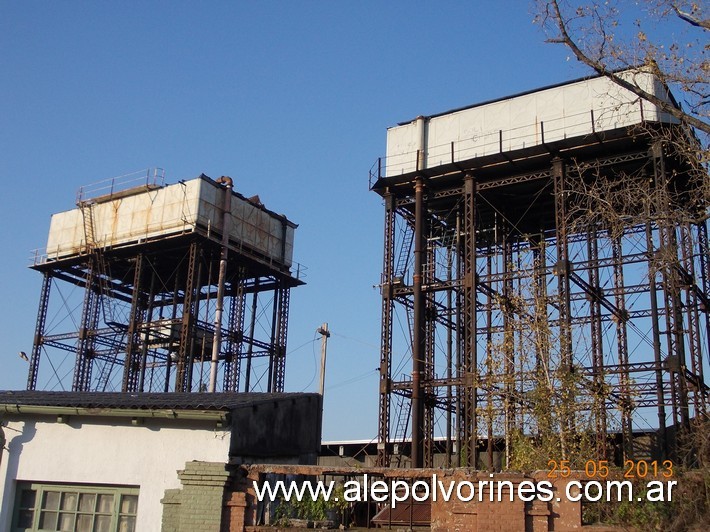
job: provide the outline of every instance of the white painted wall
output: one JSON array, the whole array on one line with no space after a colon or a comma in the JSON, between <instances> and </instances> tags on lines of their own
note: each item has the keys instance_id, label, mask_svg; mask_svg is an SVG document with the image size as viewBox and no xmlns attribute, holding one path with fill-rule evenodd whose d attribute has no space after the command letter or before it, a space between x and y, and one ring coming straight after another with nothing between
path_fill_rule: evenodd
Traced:
<instances>
[{"instance_id":1,"label":"white painted wall","mask_svg":"<svg viewBox=\"0 0 710 532\"><path fill-rule=\"evenodd\" d=\"M8 450L3 453L0 469L0 531L10 530L17 481L134 485L140 487L137 526L138 531L159 531L161 526L162 508L160 501L166 489L181 487L176 471L183 469L186 462L194 460L227 463L230 438L229 431L212 429L214 422L204 422L146 419L144 426L132 426L127 418L99 418L72 417L67 424L56 422L55 418L25 416L26 421L9 421L5 429Z\"/></svg>"},{"instance_id":2,"label":"white painted wall","mask_svg":"<svg viewBox=\"0 0 710 532\"><path fill-rule=\"evenodd\" d=\"M663 114L653 105L646 101L641 103L636 95L626 90L604 77L600 77L549 88L448 113L425 120L420 119L388 129L385 175L389 177L416 170L417 150L423 151L419 168L432 168L452 161L452 142L453 146L453 161L461 161L501 152L501 131L503 152L542 144L542 128L545 142L552 142L632 125L647 121L678 122L667 115ZM649 73L628 71L622 74L627 80L664 100L669 101L669 95L657 79Z\"/></svg>"}]
</instances>

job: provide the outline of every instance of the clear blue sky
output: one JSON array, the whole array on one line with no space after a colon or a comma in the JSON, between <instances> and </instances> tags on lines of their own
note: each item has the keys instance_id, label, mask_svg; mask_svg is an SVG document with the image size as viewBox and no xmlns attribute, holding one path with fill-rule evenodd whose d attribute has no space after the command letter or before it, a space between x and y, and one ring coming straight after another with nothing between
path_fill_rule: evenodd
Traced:
<instances>
[{"instance_id":1,"label":"clear blue sky","mask_svg":"<svg viewBox=\"0 0 710 532\"><path fill-rule=\"evenodd\" d=\"M41 276L27 267L31 249L45 246L50 214L73 208L77 187L155 165L165 169L168 183L204 174L233 176L238 192L260 196L265 205L297 222L295 259L308 267L307 285L292 292L286 391L315 391L317 384L317 327L326 320L330 325L324 431L325 439L369 439L376 435L380 300L377 289L382 261L383 209L378 195L368 191L368 169L384 153L386 128L399 122L583 76L587 73L558 46L544 44L544 35L532 22L529 2L504 0L471 2L368 1L96 2L20 2L0 0L0 205L2 245L0 311L0 389L23 389L28 365L16 355L31 348Z\"/></svg>"}]
</instances>

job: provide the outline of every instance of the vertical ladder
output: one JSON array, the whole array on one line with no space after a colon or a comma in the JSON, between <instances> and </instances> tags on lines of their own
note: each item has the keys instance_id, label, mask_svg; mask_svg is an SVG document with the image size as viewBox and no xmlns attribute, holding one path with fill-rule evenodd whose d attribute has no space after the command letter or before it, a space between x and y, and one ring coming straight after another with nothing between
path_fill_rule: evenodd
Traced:
<instances>
[{"instance_id":1,"label":"vertical ladder","mask_svg":"<svg viewBox=\"0 0 710 532\"><path fill-rule=\"evenodd\" d=\"M399 252L394 272L394 277L403 277L406 272L411 254L414 237L414 232L410 224L407 224L404 230L403 238L400 245Z\"/></svg>"},{"instance_id":2,"label":"vertical ladder","mask_svg":"<svg viewBox=\"0 0 710 532\"><path fill-rule=\"evenodd\" d=\"M396 443L403 444L406 440L410 417L411 409L411 402L408 396L398 395L396 411L397 413L397 421L393 437L393 441ZM396 467L401 467L402 453L401 447L396 459L397 462Z\"/></svg>"}]
</instances>

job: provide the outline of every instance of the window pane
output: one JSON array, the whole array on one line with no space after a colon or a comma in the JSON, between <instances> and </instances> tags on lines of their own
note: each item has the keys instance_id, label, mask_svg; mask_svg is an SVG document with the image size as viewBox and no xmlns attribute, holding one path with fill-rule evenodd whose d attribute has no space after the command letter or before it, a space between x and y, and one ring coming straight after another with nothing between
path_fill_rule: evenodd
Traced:
<instances>
[{"instance_id":1,"label":"window pane","mask_svg":"<svg viewBox=\"0 0 710 532\"><path fill-rule=\"evenodd\" d=\"M66 511L75 511L77 506L77 502L78 494L69 492L71 493L63 493L62 495L61 508L59 509Z\"/></svg>"},{"instance_id":2,"label":"window pane","mask_svg":"<svg viewBox=\"0 0 710 532\"><path fill-rule=\"evenodd\" d=\"M59 518L59 525L58 527L60 531L67 532L72 532L74 529L74 514L60 513Z\"/></svg>"},{"instance_id":3,"label":"window pane","mask_svg":"<svg viewBox=\"0 0 710 532\"><path fill-rule=\"evenodd\" d=\"M138 495L124 495L121 500L120 513L123 514L130 514L135 515L137 512Z\"/></svg>"},{"instance_id":4,"label":"window pane","mask_svg":"<svg viewBox=\"0 0 710 532\"><path fill-rule=\"evenodd\" d=\"M79 485L39 484L18 481L17 491L15 527L20 530L35 530L61 532L135 532L138 501L138 490L130 487L96 486L86 486L86 491Z\"/></svg>"},{"instance_id":5,"label":"window pane","mask_svg":"<svg viewBox=\"0 0 710 532\"><path fill-rule=\"evenodd\" d=\"M28 509L34 508L36 499L36 490L24 489L21 493L20 503L20 507Z\"/></svg>"},{"instance_id":6,"label":"window pane","mask_svg":"<svg viewBox=\"0 0 710 532\"><path fill-rule=\"evenodd\" d=\"M58 510L59 508L60 493L52 491L46 491L43 498L42 509L47 510Z\"/></svg>"},{"instance_id":7,"label":"window pane","mask_svg":"<svg viewBox=\"0 0 710 532\"><path fill-rule=\"evenodd\" d=\"M110 494L98 494L98 503L96 509L97 513L113 513L114 496Z\"/></svg>"},{"instance_id":8,"label":"window pane","mask_svg":"<svg viewBox=\"0 0 710 532\"><path fill-rule=\"evenodd\" d=\"M76 523L76 532L92 532L93 524L93 515L78 515Z\"/></svg>"},{"instance_id":9,"label":"window pane","mask_svg":"<svg viewBox=\"0 0 710 532\"><path fill-rule=\"evenodd\" d=\"M136 517L132 516L120 516L119 521L118 532L135 532L135 527Z\"/></svg>"},{"instance_id":10,"label":"window pane","mask_svg":"<svg viewBox=\"0 0 710 532\"><path fill-rule=\"evenodd\" d=\"M79 511L84 512L89 512L93 513L95 509L95 501L96 495L92 493L81 493L79 499Z\"/></svg>"},{"instance_id":11,"label":"window pane","mask_svg":"<svg viewBox=\"0 0 710 532\"><path fill-rule=\"evenodd\" d=\"M94 526L94 532L110 532L111 528L112 516L96 516Z\"/></svg>"},{"instance_id":12,"label":"window pane","mask_svg":"<svg viewBox=\"0 0 710 532\"><path fill-rule=\"evenodd\" d=\"M43 511L40 515L40 520L39 524L41 529L56 530L57 520L58 515L57 512L49 512Z\"/></svg>"},{"instance_id":13,"label":"window pane","mask_svg":"<svg viewBox=\"0 0 710 532\"><path fill-rule=\"evenodd\" d=\"M17 524L18 528L30 528L33 526L34 510L20 510L18 514L18 520Z\"/></svg>"}]
</instances>

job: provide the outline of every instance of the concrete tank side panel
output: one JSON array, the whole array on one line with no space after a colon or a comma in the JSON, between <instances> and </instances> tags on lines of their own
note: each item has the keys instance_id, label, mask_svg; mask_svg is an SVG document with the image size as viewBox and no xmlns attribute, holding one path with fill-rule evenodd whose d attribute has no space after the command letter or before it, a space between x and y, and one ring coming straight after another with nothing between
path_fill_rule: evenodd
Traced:
<instances>
[{"instance_id":1,"label":"concrete tank side panel","mask_svg":"<svg viewBox=\"0 0 710 532\"><path fill-rule=\"evenodd\" d=\"M107 247L136 243L141 241L193 230L198 223L205 229L209 228L215 238L222 233L224 197L224 189L213 182L203 179L196 179L157 189L85 206L83 214L81 208L54 214L51 219L47 245L48 260L80 254L86 252L86 239L90 224L85 222L85 215L93 221L93 239L96 246ZM235 194L232 198L232 215L227 229L233 241L241 242L263 255L286 266L291 265L294 232L290 224L284 241L284 219L254 205Z\"/></svg>"},{"instance_id":2,"label":"concrete tank side panel","mask_svg":"<svg viewBox=\"0 0 710 532\"><path fill-rule=\"evenodd\" d=\"M80 210L77 209L53 214L50 221L50 228L47 243L47 252L49 257L79 253L84 245L84 233L82 216Z\"/></svg>"},{"instance_id":3,"label":"concrete tank side panel","mask_svg":"<svg viewBox=\"0 0 710 532\"><path fill-rule=\"evenodd\" d=\"M537 91L432 117L426 121L426 167L434 167L451 161L451 143L454 142L454 160L464 160L504 151L521 149L540 144L544 141L551 142L634 125L647 121L678 122L647 101L640 102L639 97L605 77L597 77ZM419 138L415 120L413 122L388 129L385 173L387 177L415 171ZM666 101L672 101L666 89L651 73L630 71L620 74L646 91Z\"/></svg>"},{"instance_id":4,"label":"concrete tank side panel","mask_svg":"<svg viewBox=\"0 0 710 532\"><path fill-rule=\"evenodd\" d=\"M231 200L231 214L228 230L232 241L240 242L261 254L286 266L291 266L291 258L283 256L282 249L283 243L282 220L234 194ZM220 234L222 234L224 197L224 188L205 180L200 180L200 195L198 217L199 223L204 227L208 227Z\"/></svg>"},{"instance_id":5,"label":"concrete tank side panel","mask_svg":"<svg viewBox=\"0 0 710 532\"><path fill-rule=\"evenodd\" d=\"M54 214L51 219L47 247L48 259L59 258L81 253L85 250L87 234L91 225L86 216L93 220L93 236L95 245L106 247L116 246L185 231L191 231L194 225L197 211L198 188L196 181L191 181L116 199L85 206L83 214L81 208Z\"/></svg>"},{"instance_id":6,"label":"concrete tank side panel","mask_svg":"<svg viewBox=\"0 0 710 532\"><path fill-rule=\"evenodd\" d=\"M461 139L460 124L460 116L452 114L441 117L442 119L430 124L428 134L436 138L442 138ZM426 162L427 166L437 166L451 162L451 140L449 142L437 145L432 145L428 146L426 157Z\"/></svg>"},{"instance_id":7,"label":"concrete tank side panel","mask_svg":"<svg viewBox=\"0 0 710 532\"><path fill-rule=\"evenodd\" d=\"M416 152L418 148L418 140L416 136L416 126L414 122L413 123L387 129L387 158L386 175L389 176L410 172L416 170Z\"/></svg>"}]
</instances>

